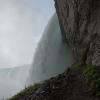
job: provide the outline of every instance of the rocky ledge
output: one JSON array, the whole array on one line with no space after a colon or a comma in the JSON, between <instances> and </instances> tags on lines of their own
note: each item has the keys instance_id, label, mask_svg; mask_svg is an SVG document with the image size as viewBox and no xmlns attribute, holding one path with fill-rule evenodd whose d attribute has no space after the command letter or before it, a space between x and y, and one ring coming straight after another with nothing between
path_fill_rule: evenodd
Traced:
<instances>
[{"instance_id":1,"label":"rocky ledge","mask_svg":"<svg viewBox=\"0 0 100 100\"><path fill-rule=\"evenodd\" d=\"M77 67L73 66L75 67L69 68L63 73L46 81L41 84L37 85L35 85L35 88L30 87L31 89L31 93L29 88L25 89L22 93L20 93L12 98L13 99L8 99L11 100L99 100L100 90L100 79L99 81L100 76L95 76L95 74L98 72L95 72L95 68L97 67L88 66L90 67L80 66L82 67ZM91 79L93 80L90 82L88 81L90 81L89 74L92 77L94 77L94 75L96 80L98 80L98 83L95 83L95 80ZM99 89L96 88L97 85ZM94 82L94 85L91 84L93 84ZM92 72L94 73L91 73Z\"/></svg>"}]
</instances>

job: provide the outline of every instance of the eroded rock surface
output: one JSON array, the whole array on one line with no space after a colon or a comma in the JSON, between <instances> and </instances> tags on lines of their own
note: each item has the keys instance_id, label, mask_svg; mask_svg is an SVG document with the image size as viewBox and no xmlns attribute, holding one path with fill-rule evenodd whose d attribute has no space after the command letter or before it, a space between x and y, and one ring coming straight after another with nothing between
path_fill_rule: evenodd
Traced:
<instances>
[{"instance_id":1,"label":"eroded rock surface","mask_svg":"<svg viewBox=\"0 0 100 100\"><path fill-rule=\"evenodd\" d=\"M61 29L63 38L66 42L67 43L72 47L75 59L76 59L76 62L84 62L88 64L92 64L95 65L100 66L100 0L55 0L55 5L58 16Z\"/></svg>"}]
</instances>

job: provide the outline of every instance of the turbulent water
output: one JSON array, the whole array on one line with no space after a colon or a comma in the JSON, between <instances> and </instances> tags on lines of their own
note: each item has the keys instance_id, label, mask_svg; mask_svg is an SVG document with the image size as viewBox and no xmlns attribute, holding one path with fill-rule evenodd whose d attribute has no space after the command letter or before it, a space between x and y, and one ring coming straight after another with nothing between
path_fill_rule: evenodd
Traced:
<instances>
[{"instance_id":1,"label":"turbulent water","mask_svg":"<svg viewBox=\"0 0 100 100\"><path fill-rule=\"evenodd\" d=\"M35 55L33 63L31 67L30 73L28 81L29 84L31 84L42 81L49 78L50 77L54 76L62 72L68 67L70 67L73 62L72 50L66 45L67 44L62 41L62 39L61 32L59 26L58 20L56 14L54 14L47 26L45 31L41 39L39 44L38 45Z\"/></svg>"},{"instance_id":2,"label":"turbulent water","mask_svg":"<svg viewBox=\"0 0 100 100\"><path fill-rule=\"evenodd\" d=\"M26 65L28 66L18 67L12 68L8 68L0 69L0 100L3 100L1 99L9 97L15 94L21 90L21 89L25 88L26 82L26 81L28 74L30 66L31 65Z\"/></svg>"}]
</instances>

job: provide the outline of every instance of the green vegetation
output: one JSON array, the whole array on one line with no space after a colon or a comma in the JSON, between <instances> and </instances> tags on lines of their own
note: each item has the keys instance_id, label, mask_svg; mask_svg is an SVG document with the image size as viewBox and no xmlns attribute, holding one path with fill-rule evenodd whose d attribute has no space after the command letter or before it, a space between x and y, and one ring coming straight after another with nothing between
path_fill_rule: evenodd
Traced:
<instances>
[{"instance_id":1,"label":"green vegetation","mask_svg":"<svg viewBox=\"0 0 100 100\"><path fill-rule=\"evenodd\" d=\"M78 68L82 65L80 63L76 63L72 65L72 67L77 68Z\"/></svg>"},{"instance_id":2,"label":"green vegetation","mask_svg":"<svg viewBox=\"0 0 100 100\"><path fill-rule=\"evenodd\" d=\"M84 71L84 74L86 78L86 82L87 82L90 88L89 87L90 92L91 90L92 92L95 96L99 96L100 98L100 73L98 71L96 66L91 65L87 65Z\"/></svg>"},{"instance_id":3,"label":"green vegetation","mask_svg":"<svg viewBox=\"0 0 100 100\"><path fill-rule=\"evenodd\" d=\"M30 95L31 95L42 85L40 84L36 84L32 86L30 86L26 88L16 95L9 99L7 100L19 100L20 98L27 97Z\"/></svg>"}]
</instances>

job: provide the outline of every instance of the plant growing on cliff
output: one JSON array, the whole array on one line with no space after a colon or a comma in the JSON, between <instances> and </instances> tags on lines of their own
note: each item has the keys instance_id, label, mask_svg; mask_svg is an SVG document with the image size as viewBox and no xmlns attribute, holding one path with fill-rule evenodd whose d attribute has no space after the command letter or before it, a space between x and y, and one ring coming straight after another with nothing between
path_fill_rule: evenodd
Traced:
<instances>
[{"instance_id":1,"label":"plant growing on cliff","mask_svg":"<svg viewBox=\"0 0 100 100\"><path fill-rule=\"evenodd\" d=\"M23 98L27 96L28 97L34 93L41 85L42 84L34 84L34 85L27 87L25 87L25 89L21 91L21 92L9 99L7 100L20 100L18 99Z\"/></svg>"},{"instance_id":2,"label":"plant growing on cliff","mask_svg":"<svg viewBox=\"0 0 100 100\"><path fill-rule=\"evenodd\" d=\"M90 88L90 92L91 90L92 92L95 96L99 96L100 98L100 75L97 70L97 67L93 65L87 65L84 71L84 74L86 78L86 82L87 82Z\"/></svg>"}]
</instances>

